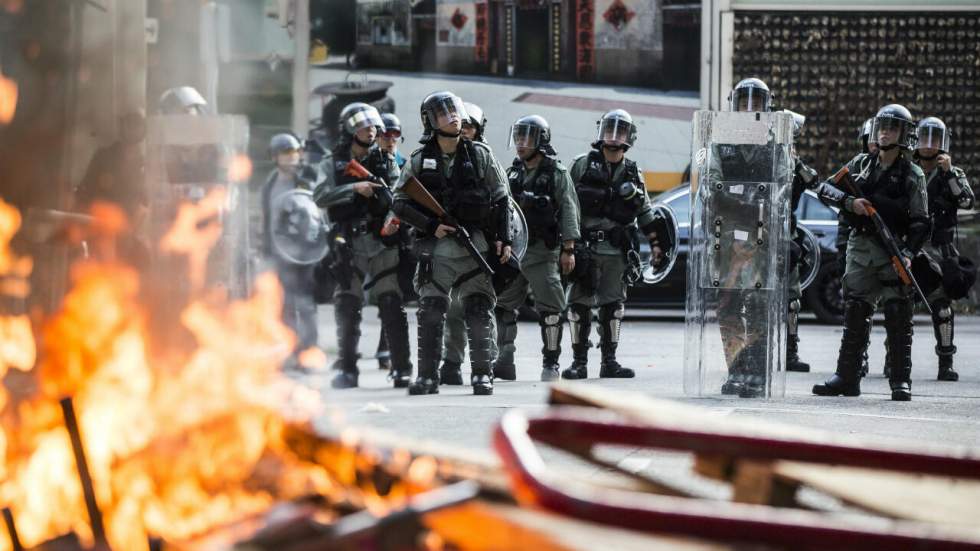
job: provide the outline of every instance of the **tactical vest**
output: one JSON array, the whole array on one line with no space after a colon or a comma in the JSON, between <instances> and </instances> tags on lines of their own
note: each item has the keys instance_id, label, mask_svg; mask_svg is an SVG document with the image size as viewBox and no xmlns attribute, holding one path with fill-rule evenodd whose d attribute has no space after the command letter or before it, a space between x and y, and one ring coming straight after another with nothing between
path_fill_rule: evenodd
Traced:
<instances>
[{"instance_id":1,"label":"tactical vest","mask_svg":"<svg viewBox=\"0 0 980 551\"><path fill-rule=\"evenodd\" d=\"M328 207L328 215L332 223L342 224L366 219L373 230L379 230L387 213L387 208L381 208L371 203L378 203L374 200L355 193L353 202L346 204ZM344 147L342 151L335 151L333 156L334 166L334 186L341 186L355 183L363 179L346 173L347 166L350 161L350 149ZM387 177L389 173L389 159L379 148L374 147L369 150L368 156L360 163L375 176L381 178Z\"/></svg>"},{"instance_id":2,"label":"tactical vest","mask_svg":"<svg viewBox=\"0 0 980 551\"><path fill-rule=\"evenodd\" d=\"M855 182L859 187L862 195L874 204L876 196L884 197L891 205L887 208L879 204L877 210L892 233L899 237L904 237L908 233L910 221L909 216L910 198L912 190L908 181L911 171L911 162L901 155L883 173L877 163L877 154L870 154L860 160L861 172L854 176ZM869 217L857 215L848 211L842 211L848 224L863 231L874 232L873 222Z\"/></svg>"},{"instance_id":3,"label":"tactical vest","mask_svg":"<svg viewBox=\"0 0 980 551\"><path fill-rule=\"evenodd\" d=\"M552 158L545 156L539 164L534 179L529 182L525 182L526 169L522 160L516 159L508 171L508 177L511 193L523 212L528 226L530 242L541 238L549 249L557 246L559 237L558 218L558 207L556 203L556 186L555 175L556 163Z\"/></svg>"},{"instance_id":4,"label":"tactical vest","mask_svg":"<svg viewBox=\"0 0 980 551\"><path fill-rule=\"evenodd\" d=\"M633 223L643 204L644 187L639 177L638 168L634 161L624 158L624 178L622 182L614 186L605 171L606 163L602 153L596 149L587 154L587 167L576 188L583 216L603 217L624 225ZM626 200L618 188L625 184L633 186L635 192Z\"/></svg>"},{"instance_id":5,"label":"tactical vest","mask_svg":"<svg viewBox=\"0 0 980 551\"><path fill-rule=\"evenodd\" d=\"M951 244L954 239L954 233L957 223L957 217L958 203L957 198L953 197L949 190L947 179L954 176L953 172L943 173L937 169L927 184L928 202L928 208L933 224L932 240L934 244Z\"/></svg>"},{"instance_id":6,"label":"tactical vest","mask_svg":"<svg viewBox=\"0 0 980 551\"><path fill-rule=\"evenodd\" d=\"M445 178L442 152L438 145L437 140L433 139L422 148L419 157L421 162L416 171L418 180L452 217L469 229L484 229L490 225L492 206L492 192L479 175L476 166L477 155L473 143L462 138L458 144L449 178Z\"/></svg>"}]
</instances>

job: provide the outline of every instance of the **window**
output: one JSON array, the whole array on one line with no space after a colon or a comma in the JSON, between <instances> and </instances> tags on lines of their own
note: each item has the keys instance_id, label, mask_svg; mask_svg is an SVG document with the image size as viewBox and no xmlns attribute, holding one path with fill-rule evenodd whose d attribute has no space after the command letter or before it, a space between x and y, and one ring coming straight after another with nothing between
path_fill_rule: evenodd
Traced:
<instances>
[{"instance_id":1,"label":"window","mask_svg":"<svg viewBox=\"0 0 980 551\"><path fill-rule=\"evenodd\" d=\"M674 212L678 225L685 225L690 223L690 196L689 192L684 192L670 199L666 202Z\"/></svg>"},{"instance_id":2,"label":"window","mask_svg":"<svg viewBox=\"0 0 980 551\"><path fill-rule=\"evenodd\" d=\"M803 193L801 200L796 212L798 219L803 220L828 221L836 221L838 216L836 211L822 203L816 196L811 193Z\"/></svg>"}]
</instances>

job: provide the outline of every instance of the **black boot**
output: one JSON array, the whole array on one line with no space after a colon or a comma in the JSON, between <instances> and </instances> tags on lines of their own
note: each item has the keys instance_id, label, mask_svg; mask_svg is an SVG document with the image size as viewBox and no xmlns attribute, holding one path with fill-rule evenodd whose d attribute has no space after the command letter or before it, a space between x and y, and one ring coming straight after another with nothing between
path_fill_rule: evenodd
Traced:
<instances>
[{"instance_id":1,"label":"black boot","mask_svg":"<svg viewBox=\"0 0 980 551\"><path fill-rule=\"evenodd\" d=\"M798 332L798 315L801 307L799 299L790 300L789 311L787 317L787 343L786 370L792 372L810 372L810 365L800 360L798 352L798 345L799 341Z\"/></svg>"},{"instance_id":2,"label":"black boot","mask_svg":"<svg viewBox=\"0 0 980 551\"><path fill-rule=\"evenodd\" d=\"M385 337L390 350L391 364L389 378L393 383L394 388L405 388L410 384L413 367L410 360L410 349L407 318L402 299L396 292L382 294L378 299L379 313L382 323L382 333Z\"/></svg>"},{"instance_id":3,"label":"black boot","mask_svg":"<svg viewBox=\"0 0 980 551\"><path fill-rule=\"evenodd\" d=\"M484 294L474 294L463 298L464 315L466 321L471 368L471 383L474 395L493 395L493 376L492 367L493 357L492 344L493 332L491 323L492 307L492 300Z\"/></svg>"},{"instance_id":4,"label":"black boot","mask_svg":"<svg viewBox=\"0 0 980 551\"><path fill-rule=\"evenodd\" d=\"M461 364L453 361L444 360L439 370L439 384L444 385L459 386L463 384L461 369Z\"/></svg>"},{"instance_id":5,"label":"black boot","mask_svg":"<svg viewBox=\"0 0 980 551\"><path fill-rule=\"evenodd\" d=\"M941 300L931 305L933 310L933 326L937 344L935 350L939 360L937 380L942 381L958 381L958 375L953 366L953 357L957 348L953 345L954 329L954 314L949 301Z\"/></svg>"},{"instance_id":6,"label":"black boot","mask_svg":"<svg viewBox=\"0 0 980 551\"><path fill-rule=\"evenodd\" d=\"M866 343L869 337L871 318L873 311L872 305L859 299L846 299L844 315L844 325L836 373L823 384L813 385L812 393L819 396L860 396L860 374L861 354L866 347Z\"/></svg>"},{"instance_id":7,"label":"black boot","mask_svg":"<svg viewBox=\"0 0 980 551\"><path fill-rule=\"evenodd\" d=\"M358 386L357 352L360 335L361 312L362 306L360 298L350 294L341 294L335 298L335 316L337 328L338 350L338 360L334 365L340 370L331 381L331 386L338 389L353 388Z\"/></svg>"},{"instance_id":8,"label":"black boot","mask_svg":"<svg viewBox=\"0 0 980 551\"><path fill-rule=\"evenodd\" d=\"M563 379L587 379L587 369L588 351L591 347L590 337L592 312L589 306L578 304L571 304L567 313L569 323L573 354L573 363L560 374Z\"/></svg>"},{"instance_id":9,"label":"black boot","mask_svg":"<svg viewBox=\"0 0 980 551\"><path fill-rule=\"evenodd\" d=\"M418 361L419 365L417 378L408 388L409 395L438 394L438 365L442 355L443 335L446 314L448 307L448 299L441 297L424 297L419 300L419 308L417 312L418 350Z\"/></svg>"},{"instance_id":10,"label":"black boot","mask_svg":"<svg viewBox=\"0 0 980 551\"><path fill-rule=\"evenodd\" d=\"M378 344L375 357L378 361L379 369L387 371L391 369L391 353L388 346L385 332L382 327L382 331L380 332ZM382 319L382 325L384 322Z\"/></svg>"},{"instance_id":11,"label":"black boot","mask_svg":"<svg viewBox=\"0 0 980 551\"><path fill-rule=\"evenodd\" d=\"M913 331L912 320L912 304L911 299L895 299L887 301L884 305L885 325L889 343L888 357L889 375L889 383L892 393L892 401L908 401L912 399L911 388L911 352Z\"/></svg>"},{"instance_id":12,"label":"black boot","mask_svg":"<svg viewBox=\"0 0 980 551\"><path fill-rule=\"evenodd\" d=\"M561 377L559 371L560 367L559 361L561 350L561 344L563 328L561 313L541 312L539 323L541 330L541 335L543 344L542 351L543 357L542 364L541 381L548 382L557 380Z\"/></svg>"},{"instance_id":13,"label":"black boot","mask_svg":"<svg viewBox=\"0 0 980 551\"><path fill-rule=\"evenodd\" d=\"M511 381L516 380L516 367L514 362L515 344L517 333L517 312L512 310L496 308L494 314L496 318L498 355L493 365L493 378Z\"/></svg>"},{"instance_id":14,"label":"black boot","mask_svg":"<svg viewBox=\"0 0 980 551\"><path fill-rule=\"evenodd\" d=\"M599 310L599 326L601 357L601 364L599 376L603 378L632 378L636 375L633 370L622 366L616 361L616 356L622 321L625 311L623 304L619 302L602 305Z\"/></svg>"}]
</instances>

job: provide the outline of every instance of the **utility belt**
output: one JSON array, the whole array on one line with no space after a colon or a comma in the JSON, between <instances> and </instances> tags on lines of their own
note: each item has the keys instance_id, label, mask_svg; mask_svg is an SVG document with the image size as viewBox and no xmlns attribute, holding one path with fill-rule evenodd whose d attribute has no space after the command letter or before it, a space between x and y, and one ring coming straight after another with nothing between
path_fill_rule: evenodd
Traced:
<instances>
[{"instance_id":1,"label":"utility belt","mask_svg":"<svg viewBox=\"0 0 980 551\"><path fill-rule=\"evenodd\" d=\"M379 236L383 224L383 220L376 218L362 219L341 222L337 224L340 233L348 235L352 238L367 235L372 235Z\"/></svg>"},{"instance_id":2,"label":"utility belt","mask_svg":"<svg viewBox=\"0 0 980 551\"><path fill-rule=\"evenodd\" d=\"M627 228L622 226L618 226L611 229L589 228L582 229L582 241L591 246L603 242L608 242L614 246L623 250L624 252L633 248L633 241L630 237Z\"/></svg>"}]
</instances>

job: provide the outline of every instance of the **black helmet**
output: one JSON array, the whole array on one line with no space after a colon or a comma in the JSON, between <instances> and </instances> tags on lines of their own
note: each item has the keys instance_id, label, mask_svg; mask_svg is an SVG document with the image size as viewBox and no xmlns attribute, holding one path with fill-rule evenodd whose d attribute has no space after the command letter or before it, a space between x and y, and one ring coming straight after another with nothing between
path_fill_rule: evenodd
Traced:
<instances>
[{"instance_id":1,"label":"black helmet","mask_svg":"<svg viewBox=\"0 0 980 551\"><path fill-rule=\"evenodd\" d=\"M371 126L377 127L380 133L385 127L381 115L375 107L366 103L357 102L347 105L341 112L339 118L340 132L349 136L354 136L359 129Z\"/></svg>"},{"instance_id":2,"label":"black helmet","mask_svg":"<svg viewBox=\"0 0 980 551\"><path fill-rule=\"evenodd\" d=\"M303 147L302 143L293 134L287 133L275 134L270 140L269 147L269 153L271 158L275 163L277 156L281 153L293 151L301 151Z\"/></svg>"},{"instance_id":3,"label":"black helmet","mask_svg":"<svg viewBox=\"0 0 980 551\"><path fill-rule=\"evenodd\" d=\"M911 149L913 144L915 123L909 110L900 104L890 104L880 108L873 120L869 139L878 143L880 149L886 151L895 147L900 147L904 149ZM880 130L898 129L898 136L895 143L882 146L880 142Z\"/></svg>"},{"instance_id":4,"label":"black helmet","mask_svg":"<svg viewBox=\"0 0 980 551\"><path fill-rule=\"evenodd\" d=\"M744 99L746 105L744 111L754 112L755 111L767 112L771 111L772 103L772 95L770 90L766 83L757 78L747 78L740 81L731 92L729 96L729 107L730 111L741 111L740 107Z\"/></svg>"},{"instance_id":5,"label":"black helmet","mask_svg":"<svg viewBox=\"0 0 980 551\"><path fill-rule=\"evenodd\" d=\"M943 153L948 153L951 141L951 132L942 120L937 117L928 117L921 120L918 124L916 130L916 142L915 147L917 151L924 148L933 148L938 150Z\"/></svg>"},{"instance_id":6,"label":"black helmet","mask_svg":"<svg viewBox=\"0 0 980 551\"><path fill-rule=\"evenodd\" d=\"M626 111L622 109L615 109L604 114L597 122L597 131L596 140L592 143L593 147L597 148L603 145L621 145L628 149L634 145L637 135L637 130L630 114Z\"/></svg>"},{"instance_id":7,"label":"black helmet","mask_svg":"<svg viewBox=\"0 0 980 551\"><path fill-rule=\"evenodd\" d=\"M422 142L424 143L431 139L433 133L437 133L440 126L439 122L442 121L442 125L454 121L462 122L468 118L464 105L461 99L451 92L443 91L429 94L423 101L419 110L424 131Z\"/></svg>"},{"instance_id":8,"label":"black helmet","mask_svg":"<svg viewBox=\"0 0 980 551\"><path fill-rule=\"evenodd\" d=\"M395 131L400 134L402 131L402 127L400 121L398 117L392 113L382 113L381 117L384 127L384 132L386 133Z\"/></svg>"},{"instance_id":9,"label":"black helmet","mask_svg":"<svg viewBox=\"0 0 980 551\"><path fill-rule=\"evenodd\" d=\"M464 123L468 123L476 128L476 140L482 140L485 132L487 119L481 107L469 102L464 102L464 107L468 116L468 118L464 120Z\"/></svg>"},{"instance_id":10,"label":"black helmet","mask_svg":"<svg viewBox=\"0 0 980 551\"><path fill-rule=\"evenodd\" d=\"M207 102L195 88L188 86L169 88L161 96L158 102L159 110L161 114L206 114L207 110Z\"/></svg>"},{"instance_id":11,"label":"black helmet","mask_svg":"<svg viewBox=\"0 0 980 551\"><path fill-rule=\"evenodd\" d=\"M524 147L533 148L548 155L557 155L550 143L551 135L549 122L541 116L537 115L528 115L517 119L512 125L508 144L508 148Z\"/></svg>"}]
</instances>

